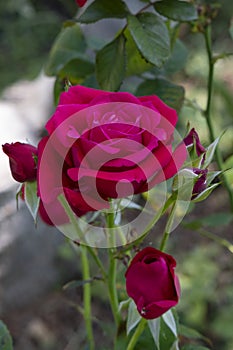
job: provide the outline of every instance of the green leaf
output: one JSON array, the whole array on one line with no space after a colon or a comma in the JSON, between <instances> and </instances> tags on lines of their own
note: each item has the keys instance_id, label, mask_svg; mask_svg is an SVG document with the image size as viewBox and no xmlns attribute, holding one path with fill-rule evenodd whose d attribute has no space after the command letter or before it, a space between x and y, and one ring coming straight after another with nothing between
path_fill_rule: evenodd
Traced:
<instances>
[{"instance_id":1,"label":"green leaf","mask_svg":"<svg viewBox=\"0 0 233 350\"><path fill-rule=\"evenodd\" d=\"M164 64L170 53L170 40L168 31L166 26L159 16L151 13L142 13L137 16L130 15L128 17L128 27L131 34L141 54L147 61L151 63L157 67L160 67Z\"/></svg>"},{"instance_id":2,"label":"green leaf","mask_svg":"<svg viewBox=\"0 0 233 350\"><path fill-rule=\"evenodd\" d=\"M33 182L25 182L25 202L34 220L35 223L36 221L37 215L39 207L40 198L37 195L37 182L35 181Z\"/></svg>"},{"instance_id":3,"label":"green leaf","mask_svg":"<svg viewBox=\"0 0 233 350\"><path fill-rule=\"evenodd\" d=\"M207 147L206 152L203 156L204 158L205 156L204 165L203 163L203 168L207 168L208 166L211 162L214 156L215 151L217 146L218 145L221 138L223 134L222 134L217 138L216 139L216 140Z\"/></svg>"},{"instance_id":4,"label":"green leaf","mask_svg":"<svg viewBox=\"0 0 233 350\"><path fill-rule=\"evenodd\" d=\"M1 321L0 322L0 349L3 350L13 350L13 344L11 336L8 329L7 328L5 324Z\"/></svg>"},{"instance_id":5,"label":"green leaf","mask_svg":"<svg viewBox=\"0 0 233 350\"><path fill-rule=\"evenodd\" d=\"M160 348L163 350L179 350L177 339L177 338L168 326L164 321L162 317L161 316L160 333Z\"/></svg>"},{"instance_id":6,"label":"green leaf","mask_svg":"<svg viewBox=\"0 0 233 350\"><path fill-rule=\"evenodd\" d=\"M162 316L163 320L168 327L169 327L173 334L177 337L177 328L175 319L171 310L169 310L164 314Z\"/></svg>"},{"instance_id":7,"label":"green leaf","mask_svg":"<svg viewBox=\"0 0 233 350\"><path fill-rule=\"evenodd\" d=\"M203 226L208 227L213 227L222 226L230 224L233 220L233 215L232 213L228 213L223 212L219 213L215 213L202 218L200 218L197 220L192 221L184 224L186 225L184 226L196 229L203 227Z\"/></svg>"},{"instance_id":8,"label":"green leaf","mask_svg":"<svg viewBox=\"0 0 233 350\"><path fill-rule=\"evenodd\" d=\"M230 186L233 191L233 155L232 155L228 158L227 158L223 165L223 166L226 171L225 170L225 175Z\"/></svg>"},{"instance_id":9,"label":"green leaf","mask_svg":"<svg viewBox=\"0 0 233 350\"><path fill-rule=\"evenodd\" d=\"M183 346L181 350L210 350L209 348L201 346L189 344L184 346Z\"/></svg>"},{"instance_id":10,"label":"green leaf","mask_svg":"<svg viewBox=\"0 0 233 350\"><path fill-rule=\"evenodd\" d=\"M192 169L182 169L174 178L172 185L172 190L177 193L177 197L179 200L186 201L190 201L191 198L194 185L198 177L198 175L193 172Z\"/></svg>"},{"instance_id":11,"label":"green leaf","mask_svg":"<svg viewBox=\"0 0 233 350\"><path fill-rule=\"evenodd\" d=\"M106 0L95 0L78 19L79 22L84 23L90 23L98 21L105 18L122 18L126 17L128 13L128 9L125 3L121 0L116 0L112 1Z\"/></svg>"},{"instance_id":12,"label":"green leaf","mask_svg":"<svg viewBox=\"0 0 233 350\"><path fill-rule=\"evenodd\" d=\"M80 28L77 24L72 24L74 25L63 28L62 30L56 39L54 44L50 52L48 61L45 67L45 73L49 76L53 76L58 74L65 66L68 62L77 58L85 58L83 53L86 49L86 42L82 32Z\"/></svg>"},{"instance_id":13,"label":"green leaf","mask_svg":"<svg viewBox=\"0 0 233 350\"><path fill-rule=\"evenodd\" d=\"M64 67L59 73L60 78L68 78L68 79L72 84L76 84L81 80L87 76L93 73L94 73L94 64L89 61L83 59L77 58L67 63Z\"/></svg>"},{"instance_id":14,"label":"green leaf","mask_svg":"<svg viewBox=\"0 0 233 350\"><path fill-rule=\"evenodd\" d=\"M184 1L170 0L162 0L164 1L159 1L154 4L154 7L157 12L163 16L164 16L173 20L183 22L196 20L198 17L197 11L194 5Z\"/></svg>"},{"instance_id":15,"label":"green leaf","mask_svg":"<svg viewBox=\"0 0 233 350\"><path fill-rule=\"evenodd\" d=\"M198 177L198 175L194 173L192 169L190 169L186 168L188 169L183 169L178 172L178 173L174 178L172 186L173 191L175 191L181 188L187 184L188 182L189 186L193 187L193 185ZM190 192L192 190L191 188Z\"/></svg>"},{"instance_id":16,"label":"green leaf","mask_svg":"<svg viewBox=\"0 0 233 350\"><path fill-rule=\"evenodd\" d=\"M96 71L97 79L101 88L105 90L112 91L117 91L119 88L124 78L126 65L125 50L125 36L121 35L115 39L98 52L96 56Z\"/></svg>"},{"instance_id":17,"label":"green leaf","mask_svg":"<svg viewBox=\"0 0 233 350\"><path fill-rule=\"evenodd\" d=\"M179 328L179 334L185 337L185 338L192 339L200 339L205 341L209 341L208 338L207 338L194 329L188 327L184 325L180 325Z\"/></svg>"},{"instance_id":18,"label":"green leaf","mask_svg":"<svg viewBox=\"0 0 233 350\"><path fill-rule=\"evenodd\" d=\"M145 80L145 81L138 86L136 93L137 96L149 95L153 95L154 94L161 98L166 104L173 108L174 108L178 113L181 108L184 100L184 89L182 86L176 85L163 78L157 78L152 80L150 79Z\"/></svg>"},{"instance_id":19,"label":"green leaf","mask_svg":"<svg viewBox=\"0 0 233 350\"><path fill-rule=\"evenodd\" d=\"M203 191L196 197L191 201L195 203L205 200L208 197L217 186L219 186L219 183L217 183L207 188Z\"/></svg>"},{"instance_id":20,"label":"green leaf","mask_svg":"<svg viewBox=\"0 0 233 350\"><path fill-rule=\"evenodd\" d=\"M207 175L207 179L206 181L208 187L209 185L215 178L223 173L223 171L208 171Z\"/></svg>"},{"instance_id":21,"label":"green leaf","mask_svg":"<svg viewBox=\"0 0 233 350\"><path fill-rule=\"evenodd\" d=\"M155 318L157 319L148 320L148 325L153 338L157 348L157 350L160 350L160 340L159 342L160 336L160 318Z\"/></svg>"},{"instance_id":22,"label":"green leaf","mask_svg":"<svg viewBox=\"0 0 233 350\"><path fill-rule=\"evenodd\" d=\"M23 184L22 182L19 186L19 187L17 190L15 199L16 197L16 207L18 211L19 205L19 196L20 198L23 193Z\"/></svg>"},{"instance_id":23,"label":"green leaf","mask_svg":"<svg viewBox=\"0 0 233 350\"><path fill-rule=\"evenodd\" d=\"M124 32L124 35L126 39L126 54L127 58L126 75L129 76L135 75L139 75L146 71L150 70L153 66L152 64L148 63L138 50L138 49L132 37L132 36L127 28Z\"/></svg>"},{"instance_id":24,"label":"green leaf","mask_svg":"<svg viewBox=\"0 0 233 350\"><path fill-rule=\"evenodd\" d=\"M128 336L131 330L139 323L141 319L141 315L139 313L133 300L132 299L129 305L128 314L128 316L126 325L126 329L127 335Z\"/></svg>"},{"instance_id":25,"label":"green leaf","mask_svg":"<svg viewBox=\"0 0 233 350\"><path fill-rule=\"evenodd\" d=\"M63 78L57 77L55 81L53 89L54 101L55 106L57 106L59 102L60 94L65 91L66 82L65 81Z\"/></svg>"},{"instance_id":26,"label":"green leaf","mask_svg":"<svg viewBox=\"0 0 233 350\"><path fill-rule=\"evenodd\" d=\"M184 44L181 40L177 39L174 45L171 55L165 64L163 68L166 73L169 74L173 74L178 71L180 71L183 67L184 69L188 56L188 50Z\"/></svg>"},{"instance_id":27,"label":"green leaf","mask_svg":"<svg viewBox=\"0 0 233 350\"><path fill-rule=\"evenodd\" d=\"M118 311L121 312L128 309L129 305L131 301L131 299L129 298L125 300L124 300L119 303Z\"/></svg>"}]
</instances>

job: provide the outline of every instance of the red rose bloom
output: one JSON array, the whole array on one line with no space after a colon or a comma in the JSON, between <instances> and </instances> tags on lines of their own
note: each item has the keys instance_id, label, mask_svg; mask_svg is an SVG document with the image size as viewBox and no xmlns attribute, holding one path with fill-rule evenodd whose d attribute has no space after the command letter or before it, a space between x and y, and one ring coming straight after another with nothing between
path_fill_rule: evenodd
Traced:
<instances>
[{"instance_id":1,"label":"red rose bloom","mask_svg":"<svg viewBox=\"0 0 233 350\"><path fill-rule=\"evenodd\" d=\"M88 0L76 0L76 4L77 3L79 7L83 7L87 1Z\"/></svg>"},{"instance_id":2,"label":"red rose bloom","mask_svg":"<svg viewBox=\"0 0 233 350\"><path fill-rule=\"evenodd\" d=\"M36 147L32 146L33 145L17 142L12 144L7 143L2 146L4 152L9 158L10 167L13 178L17 181L22 183L26 181L32 181L36 180L37 169L36 168L35 156L37 156L37 151Z\"/></svg>"},{"instance_id":3,"label":"red rose bloom","mask_svg":"<svg viewBox=\"0 0 233 350\"><path fill-rule=\"evenodd\" d=\"M47 210L61 206L55 198L61 193L65 194L67 200L75 213L80 216L91 210L99 210L108 207L108 198L120 198L144 192L161 182L175 175L182 165L186 157L186 148L183 143L173 152L172 147L173 135L177 119L177 112L165 104L156 96L149 96L137 97L125 92L110 92L79 86L73 86L66 92L62 93L57 109L46 125L49 135L39 143L38 168L39 194Z\"/></svg>"},{"instance_id":4,"label":"red rose bloom","mask_svg":"<svg viewBox=\"0 0 233 350\"><path fill-rule=\"evenodd\" d=\"M146 247L135 256L131 262L125 274L126 280L126 289L128 294L134 301L141 316L147 319L153 319L160 316L178 303L180 292L180 288L178 279L174 271L176 264L176 262L173 257L158 250L152 247Z\"/></svg>"}]
</instances>

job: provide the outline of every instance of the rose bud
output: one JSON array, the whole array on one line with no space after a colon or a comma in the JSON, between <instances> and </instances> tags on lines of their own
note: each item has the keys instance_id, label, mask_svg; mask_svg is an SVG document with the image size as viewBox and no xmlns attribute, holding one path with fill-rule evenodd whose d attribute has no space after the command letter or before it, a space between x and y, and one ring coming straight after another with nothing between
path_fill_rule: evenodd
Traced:
<instances>
[{"instance_id":1,"label":"rose bud","mask_svg":"<svg viewBox=\"0 0 233 350\"><path fill-rule=\"evenodd\" d=\"M32 181L36 180L37 169L36 166L35 158L37 155L37 148L29 144L17 142L12 144L7 143L2 146L4 152L9 158L10 167L13 178L17 181L22 183L26 181Z\"/></svg>"},{"instance_id":2,"label":"rose bud","mask_svg":"<svg viewBox=\"0 0 233 350\"><path fill-rule=\"evenodd\" d=\"M87 1L88 0L76 0L76 4L77 3L79 7L83 7Z\"/></svg>"},{"instance_id":3,"label":"rose bud","mask_svg":"<svg viewBox=\"0 0 233 350\"><path fill-rule=\"evenodd\" d=\"M141 316L147 319L153 319L160 316L178 303L180 292L180 287L178 279L174 272L176 262L173 257L152 247L146 247L135 256L131 262L125 274L126 280L126 289L128 294L134 301Z\"/></svg>"},{"instance_id":4,"label":"rose bud","mask_svg":"<svg viewBox=\"0 0 233 350\"><path fill-rule=\"evenodd\" d=\"M195 146L196 154L197 152L198 157L202 154L206 152L206 150L202 144L201 143L198 134L194 128L192 128L187 136L184 138L183 142L184 142L186 146L194 145Z\"/></svg>"},{"instance_id":5,"label":"rose bud","mask_svg":"<svg viewBox=\"0 0 233 350\"><path fill-rule=\"evenodd\" d=\"M190 199L195 199L198 195L206 189L207 179L207 177L208 169L203 169L193 168L193 172L197 175L199 175L198 179L197 180L194 185L192 194L192 198Z\"/></svg>"}]
</instances>

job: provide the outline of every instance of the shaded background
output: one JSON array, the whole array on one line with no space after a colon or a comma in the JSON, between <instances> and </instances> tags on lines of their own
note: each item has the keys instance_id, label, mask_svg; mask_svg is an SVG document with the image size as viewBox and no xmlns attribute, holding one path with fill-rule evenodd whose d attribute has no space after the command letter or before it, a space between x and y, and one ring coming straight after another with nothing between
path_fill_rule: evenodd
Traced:
<instances>
[{"instance_id":1,"label":"shaded background","mask_svg":"<svg viewBox=\"0 0 233 350\"><path fill-rule=\"evenodd\" d=\"M35 229L31 217L22 202L17 213L15 203L15 192L17 185L10 176L7 157L1 152L0 160L0 318L6 322L12 334L16 350L71 350L82 347L84 333L82 319L75 306L81 302L81 288L62 290L67 281L80 279L79 259L78 254L67 242L61 233L39 222ZM50 0L28 0L8 1L0 0L0 89L1 93L0 106L1 127L0 132L0 142L27 141L36 144L44 124L54 110L53 97L53 79L43 76L43 66L55 37L59 31L63 21L72 18L77 10L76 1ZM176 257L183 292L179 308L181 321L197 329L213 341L212 348L216 350L233 350L232 326L233 322L233 298L232 255L229 251L181 224L173 233L167 249ZM233 166L232 152L233 146L233 70L233 58L228 58L217 63L216 68L215 87L212 110L217 135L225 128L227 131L221 143L224 159L229 158L229 167ZM184 69L170 78L185 87L187 98L204 106L206 98L207 63L203 40L200 35L190 33L185 24L182 31L182 39L186 44L186 53L187 61ZM230 211L226 191L220 186L209 199L198 205L190 213L186 220L199 220L207 217L204 229L232 241L232 224L231 217L224 214ZM233 52L233 46L228 31L233 11L233 4L230 0L221 1L222 7L213 27L214 48L217 52L228 51ZM101 295L101 286L95 281L94 314L101 322L95 324L97 339L101 350L101 344L107 346L109 329L107 325L111 315ZM187 100L180 116L180 131L188 121L197 129L204 143L208 145L208 134L205 121L198 111L191 107ZM99 36L88 28L84 30L95 40L104 39L104 35L111 35L108 22L103 21L98 27ZM147 239L156 246L163 230L164 223L162 219ZM133 85L129 82L127 88L133 92ZM132 5L137 7L137 1L131 1Z\"/></svg>"}]
</instances>

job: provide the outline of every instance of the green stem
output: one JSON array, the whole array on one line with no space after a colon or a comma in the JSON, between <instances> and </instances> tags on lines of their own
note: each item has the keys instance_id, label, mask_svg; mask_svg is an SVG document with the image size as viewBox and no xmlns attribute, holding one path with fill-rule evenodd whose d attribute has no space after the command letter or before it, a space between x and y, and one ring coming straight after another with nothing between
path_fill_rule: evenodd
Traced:
<instances>
[{"instance_id":1,"label":"green stem","mask_svg":"<svg viewBox=\"0 0 233 350\"><path fill-rule=\"evenodd\" d=\"M133 350L140 336L143 332L147 323L146 319L142 318L139 323L132 337L133 338L131 338L126 350Z\"/></svg>"},{"instance_id":2,"label":"green stem","mask_svg":"<svg viewBox=\"0 0 233 350\"><path fill-rule=\"evenodd\" d=\"M90 283L85 283L83 286L83 296L84 312L83 312L87 334L88 342L89 342L90 350L94 350L95 346L92 326L91 311L91 287ZM79 226L76 218L68 203L63 195L60 195L58 198L70 220L71 223L75 229L79 237L83 237L83 233ZM92 251L91 247L83 245L80 245L81 256L82 268L82 276L84 281L91 279L90 273L89 262L87 254L87 250Z\"/></svg>"},{"instance_id":3,"label":"green stem","mask_svg":"<svg viewBox=\"0 0 233 350\"><path fill-rule=\"evenodd\" d=\"M171 209L164 232L160 246L159 250L164 251L165 249L165 247L171 232L174 220L176 207L176 201L174 201L174 202Z\"/></svg>"},{"instance_id":4,"label":"green stem","mask_svg":"<svg viewBox=\"0 0 233 350\"><path fill-rule=\"evenodd\" d=\"M215 139L214 129L213 122L211 116L211 106L213 90L214 67L215 62L212 52L211 26L209 25L206 29L204 33L206 49L208 58L209 71L208 76L208 94L206 108L204 112L205 118L206 116L207 125L209 130L210 140L212 143ZM231 211L233 211L233 192L226 176L223 172L222 176L223 182L228 193L229 199L230 201ZM215 153L216 161L220 170L223 171L224 169L222 156L219 147L217 147Z\"/></svg>"},{"instance_id":5,"label":"green stem","mask_svg":"<svg viewBox=\"0 0 233 350\"><path fill-rule=\"evenodd\" d=\"M115 230L113 230L115 226L114 219L115 218L114 213L112 206L111 206L110 210L107 214L107 221L109 240L109 259L108 280L108 285L109 297L112 311L115 323L118 328L118 326L120 321L118 308L119 306L117 291L116 286L116 282L117 272L116 274L117 262L115 256L115 248L112 248L115 246L114 241L115 243L114 231Z\"/></svg>"},{"instance_id":6,"label":"green stem","mask_svg":"<svg viewBox=\"0 0 233 350\"><path fill-rule=\"evenodd\" d=\"M95 346L93 332L92 326L91 311L91 284L86 282L83 286L83 295L84 313L84 317L87 335L88 340L89 342L90 350L94 350ZM85 246L81 246L81 254L82 272L82 276L84 281L87 281L91 279L90 273L89 262L87 252L87 247Z\"/></svg>"},{"instance_id":7,"label":"green stem","mask_svg":"<svg viewBox=\"0 0 233 350\"><path fill-rule=\"evenodd\" d=\"M67 201L63 195L59 195L58 199L62 205L68 217L69 217L70 221L77 233L78 237L82 237L83 241L84 240L83 235L83 233L78 224L77 219L70 207ZM97 254L95 253L94 249L86 244L87 249L90 254L93 258L95 262L101 271L102 275L105 280L107 279L107 275L106 273L103 265Z\"/></svg>"}]
</instances>

